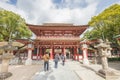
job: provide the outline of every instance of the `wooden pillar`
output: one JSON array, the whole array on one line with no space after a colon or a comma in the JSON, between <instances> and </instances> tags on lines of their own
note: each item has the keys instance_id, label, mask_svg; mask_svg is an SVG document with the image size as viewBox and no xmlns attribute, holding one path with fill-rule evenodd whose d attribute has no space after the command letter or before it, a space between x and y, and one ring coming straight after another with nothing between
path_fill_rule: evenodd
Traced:
<instances>
[{"instance_id":1,"label":"wooden pillar","mask_svg":"<svg viewBox=\"0 0 120 80\"><path fill-rule=\"evenodd\" d=\"M64 54L64 52L63 48L61 48L62 50L62 54Z\"/></svg>"},{"instance_id":2,"label":"wooden pillar","mask_svg":"<svg viewBox=\"0 0 120 80\"><path fill-rule=\"evenodd\" d=\"M25 61L26 53L27 53L26 50L25 50L23 58Z\"/></svg>"},{"instance_id":3,"label":"wooden pillar","mask_svg":"<svg viewBox=\"0 0 120 80\"><path fill-rule=\"evenodd\" d=\"M45 55L46 49L46 48L43 48L43 52Z\"/></svg>"},{"instance_id":4,"label":"wooden pillar","mask_svg":"<svg viewBox=\"0 0 120 80\"><path fill-rule=\"evenodd\" d=\"M53 59L54 50L53 46L50 50L50 59Z\"/></svg>"},{"instance_id":5,"label":"wooden pillar","mask_svg":"<svg viewBox=\"0 0 120 80\"><path fill-rule=\"evenodd\" d=\"M66 58L66 48L64 46L63 51L63 53Z\"/></svg>"},{"instance_id":6,"label":"wooden pillar","mask_svg":"<svg viewBox=\"0 0 120 80\"><path fill-rule=\"evenodd\" d=\"M39 45L37 48L37 61L39 58Z\"/></svg>"},{"instance_id":7,"label":"wooden pillar","mask_svg":"<svg viewBox=\"0 0 120 80\"><path fill-rule=\"evenodd\" d=\"M77 59L79 62L79 52L78 54L79 49L78 51L79 48L77 46Z\"/></svg>"},{"instance_id":8,"label":"wooden pillar","mask_svg":"<svg viewBox=\"0 0 120 80\"><path fill-rule=\"evenodd\" d=\"M40 56L39 54L41 60L42 58L42 47L40 47L39 50Z\"/></svg>"},{"instance_id":9,"label":"wooden pillar","mask_svg":"<svg viewBox=\"0 0 120 80\"><path fill-rule=\"evenodd\" d=\"M53 59L55 55L54 50L54 46L52 50L53 57Z\"/></svg>"},{"instance_id":10,"label":"wooden pillar","mask_svg":"<svg viewBox=\"0 0 120 80\"><path fill-rule=\"evenodd\" d=\"M74 47L74 60L77 60L77 49L78 48Z\"/></svg>"},{"instance_id":11,"label":"wooden pillar","mask_svg":"<svg viewBox=\"0 0 120 80\"><path fill-rule=\"evenodd\" d=\"M64 54L64 48L60 48L62 49L62 54Z\"/></svg>"}]
</instances>

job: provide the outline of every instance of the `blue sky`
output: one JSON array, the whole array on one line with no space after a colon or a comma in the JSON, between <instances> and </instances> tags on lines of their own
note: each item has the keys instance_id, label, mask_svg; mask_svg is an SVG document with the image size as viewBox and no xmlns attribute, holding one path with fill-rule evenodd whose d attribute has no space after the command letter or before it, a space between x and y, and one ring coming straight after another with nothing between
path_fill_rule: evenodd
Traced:
<instances>
[{"instance_id":1,"label":"blue sky","mask_svg":"<svg viewBox=\"0 0 120 80\"><path fill-rule=\"evenodd\" d=\"M98 5L97 7L97 11L98 13L105 9L107 7L111 5L116 3L120 3L120 0L101 0Z\"/></svg>"},{"instance_id":2,"label":"blue sky","mask_svg":"<svg viewBox=\"0 0 120 80\"><path fill-rule=\"evenodd\" d=\"M103 10L111 5L116 3L120 4L120 0L0 0L0 7L4 8L4 9L12 11L20 15L25 19L27 23L35 24L50 23L70 23L83 25L88 23L92 17L98 14L103 11Z\"/></svg>"},{"instance_id":3,"label":"blue sky","mask_svg":"<svg viewBox=\"0 0 120 80\"><path fill-rule=\"evenodd\" d=\"M14 5L16 5L17 1L18 0L11 0L7 3Z\"/></svg>"},{"instance_id":4,"label":"blue sky","mask_svg":"<svg viewBox=\"0 0 120 80\"><path fill-rule=\"evenodd\" d=\"M100 12L110 5L113 4L120 2L120 0L103 0L99 1L99 3L97 7L97 11L95 12L99 13ZM17 1L18 0L9 0L9 2L7 3L14 5L16 5ZM62 1L65 1L63 0L53 0L53 2L59 4L61 6L62 5ZM85 6L84 1L85 0L83 0L83 4L80 5L84 7Z\"/></svg>"}]
</instances>

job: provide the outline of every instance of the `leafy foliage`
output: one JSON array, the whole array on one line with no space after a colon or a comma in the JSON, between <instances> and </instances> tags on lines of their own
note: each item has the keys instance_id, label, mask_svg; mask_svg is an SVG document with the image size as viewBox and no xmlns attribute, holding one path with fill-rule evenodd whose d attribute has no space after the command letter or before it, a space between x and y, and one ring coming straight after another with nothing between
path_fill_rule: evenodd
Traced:
<instances>
[{"instance_id":1,"label":"leafy foliage","mask_svg":"<svg viewBox=\"0 0 120 80\"><path fill-rule=\"evenodd\" d=\"M85 34L84 38L91 39L100 39L100 38L104 40L108 39L110 41L114 43L116 43L116 41L114 37L115 36L119 34L120 34L120 6L119 4L115 4L111 6L103 11L103 12L96 16L92 17L91 21L89 23L90 26L93 27L93 30L90 31Z\"/></svg>"},{"instance_id":2,"label":"leafy foliage","mask_svg":"<svg viewBox=\"0 0 120 80\"><path fill-rule=\"evenodd\" d=\"M10 11L2 10L0 10L0 40L7 41L16 39L21 38L27 38L31 37L31 33L32 34L28 27L27 27L24 19L19 16L19 15L14 13Z\"/></svg>"}]
</instances>

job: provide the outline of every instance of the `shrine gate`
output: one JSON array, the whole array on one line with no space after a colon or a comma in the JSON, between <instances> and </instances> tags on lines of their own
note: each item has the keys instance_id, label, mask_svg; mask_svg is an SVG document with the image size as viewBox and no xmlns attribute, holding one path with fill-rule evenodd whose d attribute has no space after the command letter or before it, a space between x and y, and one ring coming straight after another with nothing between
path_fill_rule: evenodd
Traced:
<instances>
[{"instance_id":1,"label":"shrine gate","mask_svg":"<svg viewBox=\"0 0 120 80\"><path fill-rule=\"evenodd\" d=\"M59 52L60 54L64 54L66 56L67 53L66 52L67 49L69 49L70 53L71 56L72 54L75 60L80 58L77 57L79 56L78 52L79 52L81 48L80 43L80 36L88 27L88 25L76 25L70 24L54 23L46 23L42 25L35 25L27 24L27 27L28 25L30 29L36 36L36 40L35 38L33 45L34 43L34 48L33 52L37 54L32 54L33 60L36 55L37 60L38 59L42 58L40 57L43 56L47 49L49 49L50 58L53 59L55 54L55 53ZM57 51L58 50L60 51Z\"/></svg>"}]
</instances>

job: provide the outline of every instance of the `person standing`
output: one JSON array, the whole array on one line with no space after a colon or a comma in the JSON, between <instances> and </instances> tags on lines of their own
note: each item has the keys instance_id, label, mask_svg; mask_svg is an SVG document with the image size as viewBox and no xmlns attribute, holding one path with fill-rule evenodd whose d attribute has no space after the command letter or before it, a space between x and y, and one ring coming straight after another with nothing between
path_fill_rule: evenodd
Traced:
<instances>
[{"instance_id":1,"label":"person standing","mask_svg":"<svg viewBox=\"0 0 120 80\"><path fill-rule=\"evenodd\" d=\"M43 57L44 63L44 71L48 71L49 69L49 54L47 53L45 53Z\"/></svg>"},{"instance_id":2,"label":"person standing","mask_svg":"<svg viewBox=\"0 0 120 80\"><path fill-rule=\"evenodd\" d=\"M61 54L62 65L64 66L65 64L65 58L64 54Z\"/></svg>"},{"instance_id":3,"label":"person standing","mask_svg":"<svg viewBox=\"0 0 120 80\"><path fill-rule=\"evenodd\" d=\"M55 68L59 67L58 66L58 62L60 59L58 52L57 54L56 52L54 60L55 64Z\"/></svg>"}]
</instances>

